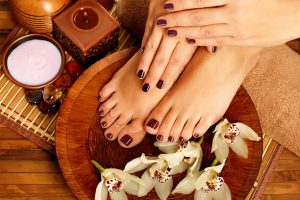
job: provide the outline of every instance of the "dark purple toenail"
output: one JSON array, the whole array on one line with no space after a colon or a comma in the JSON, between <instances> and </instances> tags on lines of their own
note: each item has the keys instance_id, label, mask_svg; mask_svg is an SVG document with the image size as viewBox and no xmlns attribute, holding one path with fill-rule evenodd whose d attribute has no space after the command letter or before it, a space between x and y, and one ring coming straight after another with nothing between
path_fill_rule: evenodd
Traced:
<instances>
[{"instance_id":1,"label":"dark purple toenail","mask_svg":"<svg viewBox=\"0 0 300 200\"><path fill-rule=\"evenodd\" d=\"M217 50L217 47L215 46L212 47L212 51L214 54Z\"/></svg>"},{"instance_id":2,"label":"dark purple toenail","mask_svg":"<svg viewBox=\"0 0 300 200\"><path fill-rule=\"evenodd\" d=\"M159 135L155 138L159 141L162 141L163 140L163 136L161 135Z\"/></svg>"},{"instance_id":3,"label":"dark purple toenail","mask_svg":"<svg viewBox=\"0 0 300 200\"><path fill-rule=\"evenodd\" d=\"M184 138L180 136L179 139L179 141L184 142L186 140Z\"/></svg>"},{"instance_id":4,"label":"dark purple toenail","mask_svg":"<svg viewBox=\"0 0 300 200\"><path fill-rule=\"evenodd\" d=\"M143 70L139 70L137 74L138 77L142 79L143 77L144 79L145 72Z\"/></svg>"},{"instance_id":5,"label":"dark purple toenail","mask_svg":"<svg viewBox=\"0 0 300 200\"><path fill-rule=\"evenodd\" d=\"M177 31L175 30L168 30L167 33L169 37L173 37L177 36Z\"/></svg>"},{"instance_id":6,"label":"dark purple toenail","mask_svg":"<svg viewBox=\"0 0 300 200\"><path fill-rule=\"evenodd\" d=\"M193 138L199 138L200 136L200 134L196 133L195 132L193 136L195 137Z\"/></svg>"},{"instance_id":7,"label":"dark purple toenail","mask_svg":"<svg viewBox=\"0 0 300 200\"><path fill-rule=\"evenodd\" d=\"M186 39L187 43L190 44L195 44L196 43L195 39Z\"/></svg>"},{"instance_id":8,"label":"dark purple toenail","mask_svg":"<svg viewBox=\"0 0 300 200\"><path fill-rule=\"evenodd\" d=\"M153 119L151 119L147 124L147 126L153 128L151 129L156 129L158 127L159 123L157 120Z\"/></svg>"},{"instance_id":9,"label":"dark purple toenail","mask_svg":"<svg viewBox=\"0 0 300 200\"><path fill-rule=\"evenodd\" d=\"M100 116L103 116L104 115L104 111L102 110L99 111Z\"/></svg>"},{"instance_id":10,"label":"dark purple toenail","mask_svg":"<svg viewBox=\"0 0 300 200\"><path fill-rule=\"evenodd\" d=\"M109 134L106 134L106 138L111 139L113 138L113 135L111 133L107 133Z\"/></svg>"},{"instance_id":11,"label":"dark purple toenail","mask_svg":"<svg viewBox=\"0 0 300 200\"><path fill-rule=\"evenodd\" d=\"M172 11L174 9L174 5L171 3L168 3L164 4L164 10L167 11Z\"/></svg>"},{"instance_id":12,"label":"dark purple toenail","mask_svg":"<svg viewBox=\"0 0 300 200\"><path fill-rule=\"evenodd\" d=\"M126 134L126 135L123 136L120 140L123 144L127 146L131 144L133 140L134 139L130 136Z\"/></svg>"},{"instance_id":13,"label":"dark purple toenail","mask_svg":"<svg viewBox=\"0 0 300 200\"><path fill-rule=\"evenodd\" d=\"M156 86L158 87L156 88L162 89L164 86L164 81L163 80L159 80Z\"/></svg>"},{"instance_id":14,"label":"dark purple toenail","mask_svg":"<svg viewBox=\"0 0 300 200\"><path fill-rule=\"evenodd\" d=\"M144 53L144 47L140 49L140 53Z\"/></svg>"},{"instance_id":15,"label":"dark purple toenail","mask_svg":"<svg viewBox=\"0 0 300 200\"><path fill-rule=\"evenodd\" d=\"M171 136L168 137L168 142L173 142L174 140L175 139Z\"/></svg>"},{"instance_id":16,"label":"dark purple toenail","mask_svg":"<svg viewBox=\"0 0 300 200\"><path fill-rule=\"evenodd\" d=\"M147 83L145 83L142 88L142 89L144 92L148 92L150 88L150 85Z\"/></svg>"},{"instance_id":17,"label":"dark purple toenail","mask_svg":"<svg viewBox=\"0 0 300 200\"><path fill-rule=\"evenodd\" d=\"M167 21L164 19L158 19L157 21L157 25L160 26L166 26L167 25Z\"/></svg>"},{"instance_id":18,"label":"dark purple toenail","mask_svg":"<svg viewBox=\"0 0 300 200\"><path fill-rule=\"evenodd\" d=\"M102 127L104 127L104 129L107 125L107 122L103 121L104 122L101 122Z\"/></svg>"},{"instance_id":19,"label":"dark purple toenail","mask_svg":"<svg viewBox=\"0 0 300 200\"><path fill-rule=\"evenodd\" d=\"M98 101L101 101L101 98L103 97L99 96L98 97Z\"/></svg>"}]
</instances>

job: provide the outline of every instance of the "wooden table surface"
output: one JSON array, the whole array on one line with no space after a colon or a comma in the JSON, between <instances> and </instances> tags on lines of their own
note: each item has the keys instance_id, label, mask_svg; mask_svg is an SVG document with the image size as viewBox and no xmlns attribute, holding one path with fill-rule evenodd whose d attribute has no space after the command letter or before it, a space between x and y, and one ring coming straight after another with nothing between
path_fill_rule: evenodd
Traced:
<instances>
[{"instance_id":1,"label":"wooden table surface","mask_svg":"<svg viewBox=\"0 0 300 200\"><path fill-rule=\"evenodd\" d=\"M75 199L65 182L58 165L56 158L30 141L11 130L0 124L0 200L66 200ZM296 156L287 150L284 150L273 174L264 192L263 200L295 200L300 199L300 158Z\"/></svg>"}]
</instances>

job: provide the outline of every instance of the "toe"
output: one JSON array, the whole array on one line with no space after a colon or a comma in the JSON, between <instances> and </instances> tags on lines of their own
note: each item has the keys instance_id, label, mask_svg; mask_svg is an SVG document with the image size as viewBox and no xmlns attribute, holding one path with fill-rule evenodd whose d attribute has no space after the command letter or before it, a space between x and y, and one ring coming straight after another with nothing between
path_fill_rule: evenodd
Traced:
<instances>
[{"instance_id":1,"label":"toe","mask_svg":"<svg viewBox=\"0 0 300 200\"><path fill-rule=\"evenodd\" d=\"M135 146L141 142L144 138L146 133L143 127L143 121L141 120L133 120L132 122L126 125L124 129L123 128L118 136L118 141L120 145L121 146L125 148L130 148Z\"/></svg>"},{"instance_id":2,"label":"toe","mask_svg":"<svg viewBox=\"0 0 300 200\"><path fill-rule=\"evenodd\" d=\"M122 129L126 126L126 124L120 125L119 125L120 123L116 121L115 123L110 126L110 127L105 130L104 134L107 139L112 141L116 139L120 133Z\"/></svg>"},{"instance_id":3,"label":"toe","mask_svg":"<svg viewBox=\"0 0 300 200\"><path fill-rule=\"evenodd\" d=\"M212 125L211 120L206 119L206 118L201 117L200 121L199 121L195 127L194 131L193 132L193 137L198 138L205 134L205 133L209 128Z\"/></svg>"},{"instance_id":4,"label":"toe","mask_svg":"<svg viewBox=\"0 0 300 200\"><path fill-rule=\"evenodd\" d=\"M178 114L174 110L170 110L170 111L162 121L162 122L156 135L156 139L161 142L167 142L169 138L168 138L172 128L177 118Z\"/></svg>"},{"instance_id":5,"label":"toe","mask_svg":"<svg viewBox=\"0 0 300 200\"><path fill-rule=\"evenodd\" d=\"M99 101L102 102L106 101L115 91L116 85L115 87L115 82L112 78L111 82L110 80L109 83L108 83L100 90L99 95Z\"/></svg>"},{"instance_id":6,"label":"toe","mask_svg":"<svg viewBox=\"0 0 300 200\"><path fill-rule=\"evenodd\" d=\"M103 117L116 105L118 100L116 96L117 95L114 95L112 96L103 103L100 105L99 109L99 113L101 117Z\"/></svg>"},{"instance_id":7,"label":"toe","mask_svg":"<svg viewBox=\"0 0 300 200\"><path fill-rule=\"evenodd\" d=\"M109 127L119 118L120 114L120 110L118 105L117 105L109 111L101 120L101 125L103 128L107 128Z\"/></svg>"},{"instance_id":8,"label":"toe","mask_svg":"<svg viewBox=\"0 0 300 200\"><path fill-rule=\"evenodd\" d=\"M200 118L201 117L197 118L196 118L188 120L183 129L180 135L179 139L181 142L186 141L187 141L192 137L194 132L193 132L196 125Z\"/></svg>"},{"instance_id":9,"label":"toe","mask_svg":"<svg viewBox=\"0 0 300 200\"><path fill-rule=\"evenodd\" d=\"M179 139L179 137L184 127L187 122L187 118L181 116L177 118L172 127L170 133L168 137L168 142L177 142Z\"/></svg>"}]
</instances>

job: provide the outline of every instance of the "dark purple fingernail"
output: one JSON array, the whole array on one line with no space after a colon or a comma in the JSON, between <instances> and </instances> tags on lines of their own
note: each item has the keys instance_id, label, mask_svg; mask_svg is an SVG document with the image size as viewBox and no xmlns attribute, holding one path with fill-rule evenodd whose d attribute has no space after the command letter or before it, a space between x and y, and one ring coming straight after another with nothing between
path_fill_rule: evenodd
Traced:
<instances>
[{"instance_id":1,"label":"dark purple fingernail","mask_svg":"<svg viewBox=\"0 0 300 200\"><path fill-rule=\"evenodd\" d=\"M196 133L195 132L193 136L195 137L193 138L199 138L200 136L200 134Z\"/></svg>"},{"instance_id":2,"label":"dark purple fingernail","mask_svg":"<svg viewBox=\"0 0 300 200\"><path fill-rule=\"evenodd\" d=\"M173 37L177 36L177 31L175 30L168 30L167 33L169 37Z\"/></svg>"},{"instance_id":3,"label":"dark purple fingernail","mask_svg":"<svg viewBox=\"0 0 300 200\"><path fill-rule=\"evenodd\" d=\"M160 26L166 26L167 25L167 21L164 19L158 19L157 21L157 25Z\"/></svg>"},{"instance_id":4,"label":"dark purple fingernail","mask_svg":"<svg viewBox=\"0 0 300 200\"><path fill-rule=\"evenodd\" d=\"M140 53L143 53L144 51L144 47L140 49Z\"/></svg>"},{"instance_id":5,"label":"dark purple fingernail","mask_svg":"<svg viewBox=\"0 0 300 200\"><path fill-rule=\"evenodd\" d=\"M153 119L151 119L147 124L147 126L153 128L151 129L156 129L158 127L159 123L157 120Z\"/></svg>"},{"instance_id":6,"label":"dark purple fingernail","mask_svg":"<svg viewBox=\"0 0 300 200\"><path fill-rule=\"evenodd\" d=\"M164 86L164 81L163 80L159 80L157 84L156 83L157 88L162 89Z\"/></svg>"},{"instance_id":7,"label":"dark purple fingernail","mask_svg":"<svg viewBox=\"0 0 300 200\"><path fill-rule=\"evenodd\" d=\"M133 140L134 139L130 136L126 134L126 135L123 136L120 140L123 144L127 146L131 144Z\"/></svg>"},{"instance_id":8,"label":"dark purple fingernail","mask_svg":"<svg viewBox=\"0 0 300 200\"><path fill-rule=\"evenodd\" d=\"M106 138L110 140L114 137L113 136L111 133L107 133L109 134L106 134Z\"/></svg>"},{"instance_id":9,"label":"dark purple fingernail","mask_svg":"<svg viewBox=\"0 0 300 200\"><path fill-rule=\"evenodd\" d=\"M215 46L212 47L212 51L214 54L217 50L217 47Z\"/></svg>"},{"instance_id":10,"label":"dark purple fingernail","mask_svg":"<svg viewBox=\"0 0 300 200\"><path fill-rule=\"evenodd\" d=\"M104 127L104 129L107 125L107 122L103 121L104 122L101 122L102 127Z\"/></svg>"},{"instance_id":11,"label":"dark purple fingernail","mask_svg":"<svg viewBox=\"0 0 300 200\"><path fill-rule=\"evenodd\" d=\"M186 39L187 43L190 44L195 44L196 43L195 39Z\"/></svg>"},{"instance_id":12,"label":"dark purple fingernail","mask_svg":"<svg viewBox=\"0 0 300 200\"><path fill-rule=\"evenodd\" d=\"M184 142L186 140L181 136L180 135L179 140L180 142Z\"/></svg>"},{"instance_id":13,"label":"dark purple fingernail","mask_svg":"<svg viewBox=\"0 0 300 200\"><path fill-rule=\"evenodd\" d=\"M156 139L159 141L162 141L163 140L163 136L161 135L157 135Z\"/></svg>"},{"instance_id":14,"label":"dark purple fingernail","mask_svg":"<svg viewBox=\"0 0 300 200\"><path fill-rule=\"evenodd\" d=\"M145 73L144 70L139 70L137 74L137 75L140 79L144 78Z\"/></svg>"},{"instance_id":15,"label":"dark purple fingernail","mask_svg":"<svg viewBox=\"0 0 300 200\"><path fill-rule=\"evenodd\" d=\"M171 3L168 3L164 4L164 10L167 11L172 11L174 9L174 5Z\"/></svg>"},{"instance_id":16,"label":"dark purple fingernail","mask_svg":"<svg viewBox=\"0 0 300 200\"><path fill-rule=\"evenodd\" d=\"M168 137L168 142L173 142L174 140L175 139L171 136Z\"/></svg>"},{"instance_id":17,"label":"dark purple fingernail","mask_svg":"<svg viewBox=\"0 0 300 200\"><path fill-rule=\"evenodd\" d=\"M104 111L102 110L99 111L100 116L103 116L104 115Z\"/></svg>"},{"instance_id":18,"label":"dark purple fingernail","mask_svg":"<svg viewBox=\"0 0 300 200\"><path fill-rule=\"evenodd\" d=\"M142 88L142 89L144 92L148 92L150 88L150 85L147 83L145 83Z\"/></svg>"}]
</instances>

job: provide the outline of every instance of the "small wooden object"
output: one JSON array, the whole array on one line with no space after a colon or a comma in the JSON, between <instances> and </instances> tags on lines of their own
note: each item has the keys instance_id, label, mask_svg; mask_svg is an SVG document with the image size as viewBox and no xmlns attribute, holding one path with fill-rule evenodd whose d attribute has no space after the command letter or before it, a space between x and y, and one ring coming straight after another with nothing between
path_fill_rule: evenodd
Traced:
<instances>
[{"instance_id":1,"label":"small wooden object","mask_svg":"<svg viewBox=\"0 0 300 200\"><path fill-rule=\"evenodd\" d=\"M130 149L125 149L119 146L117 142L109 142L104 136L100 127L98 111L99 102L97 100L99 89L105 85L119 68L123 66L133 53L131 50L124 50L113 54L101 60L84 72L74 84L64 102L59 113L56 130L56 147L58 160L63 174L69 186L78 199L94 199L94 195L96 187L99 182L99 173L93 166L90 161L94 159L101 163L105 168L111 167L123 169L126 163L132 159L140 156L142 153L156 155L158 154L158 150L153 146L154 136L147 135L143 141L135 147ZM253 142L247 141L249 152L249 159L240 158L231 151L222 175L229 186L234 200L240 200L245 199L253 185L258 173L260 167L262 155L262 141L258 142ZM242 87L233 100L231 105L225 116L232 122L242 122L252 127L262 137L262 133L258 116L254 106L250 98ZM202 145L204 154L202 168L210 165L214 157L210 152L213 133L209 130ZM178 194L169 196L169 200L181 199L192 200L194 195L182 195ZM158 200L158 198L155 192L151 191L144 199ZM184 173L175 177L174 186L184 177ZM128 195L130 199L142 199Z\"/></svg>"}]
</instances>

